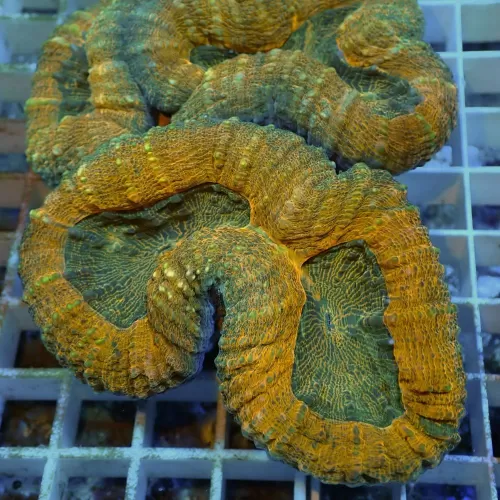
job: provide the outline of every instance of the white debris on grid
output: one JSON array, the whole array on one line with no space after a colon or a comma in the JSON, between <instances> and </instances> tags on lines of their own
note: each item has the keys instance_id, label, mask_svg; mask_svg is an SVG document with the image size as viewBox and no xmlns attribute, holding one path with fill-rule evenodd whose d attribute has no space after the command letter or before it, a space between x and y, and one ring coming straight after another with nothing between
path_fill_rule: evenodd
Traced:
<instances>
[{"instance_id":1,"label":"white debris on grid","mask_svg":"<svg viewBox=\"0 0 500 500\"><path fill-rule=\"evenodd\" d=\"M500 150L490 147L479 148L470 144L467 149L468 157L468 162L470 167L495 166L500 166Z\"/></svg>"},{"instance_id":2,"label":"white debris on grid","mask_svg":"<svg viewBox=\"0 0 500 500\"><path fill-rule=\"evenodd\" d=\"M477 289L478 297L483 298L500 298L500 277L497 277L489 275L478 276L477 285Z\"/></svg>"},{"instance_id":3,"label":"white debris on grid","mask_svg":"<svg viewBox=\"0 0 500 500\"><path fill-rule=\"evenodd\" d=\"M467 149L468 155L468 163L470 167L478 167L483 166L480 156L480 151L478 147L468 145L468 151Z\"/></svg>"},{"instance_id":4,"label":"white debris on grid","mask_svg":"<svg viewBox=\"0 0 500 500\"><path fill-rule=\"evenodd\" d=\"M25 117L23 104L18 102L4 102L0 101L0 115L2 118L13 119L24 119Z\"/></svg>"},{"instance_id":5,"label":"white debris on grid","mask_svg":"<svg viewBox=\"0 0 500 500\"><path fill-rule=\"evenodd\" d=\"M424 165L424 168L442 168L451 167L452 163L452 149L450 145L445 145L433 156L431 160Z\"/></svg>"},{"instance_id":6,"label":"white debris on grid","mask_svg":"<svg viewBox=\"0 0 500 500\"><path fill-rule=\"evenodd\" d=\"M460 296L459 290L460 286L457 270L453 266L449 265L444 265L445 271L444 280L448 287L450 292L451 296Z\"/></svg>"},{"instance_id":7,"label":"white debris on grid","mask_svg":"<svg viewBox=\"0 0 500 500\"><path fill-rule=\"evenodd\" d=\"M418 205L420 212L422 222L430 229L452 229L456 228L457 210L457 206L450 204L438 204L434 205ZM433 156L431 160L424 165L423 168L447 168L452 166L452 147L448 145L445 145Z\"/></svg>"},{"instance_id":8,"label":"white debris on grid","mask_svg":"<svg viewBox=\"0 0 500 500\"><path fill-rule=\"evenodd\" d=\"M500 266L494 266L492 267L487 267L478 269L477 292L479 298L500 298Z\"/></svg>"}]
</instances>

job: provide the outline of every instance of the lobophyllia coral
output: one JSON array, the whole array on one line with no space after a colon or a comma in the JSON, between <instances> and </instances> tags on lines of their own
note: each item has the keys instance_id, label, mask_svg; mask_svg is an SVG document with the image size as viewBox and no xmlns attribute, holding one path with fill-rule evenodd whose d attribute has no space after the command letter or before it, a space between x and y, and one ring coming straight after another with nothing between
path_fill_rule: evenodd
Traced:
<instances>
[{"instance_id":1,"label":"lobophyllia coral","mask_svg":"<svg viewBox=\"0 0 500 500\"><path fill-rule=\"evenodd\" d=\"M287 49L301 49L293 51L275 50L253 56L241 55L209 69L200 84L174 118L176 123L202 116L221 119L237 116L242 119L262 124L270 123L293 130L307 138L308 142L323 147L341 168L347 168L359 161L397 174L424 164L448 139L456 123L457 107L457 92L450 70L429 45L418 40L422 25L419 12L412 8L413 2L402 1L388 7L386 2L362 3L358 9L329 10L315 16L304 24L283 46ZM336 41L343 50L346 61L338 54ZM383 31L380 18L387 26ZM414 25L409 20L413 15L415 19ZM360 50L359 39L364 42Z\"/></svg>"},{"instance_id":2,"label":"lobophyllia coral","mask_svg":"<svg viewBox=\"0 0 500 500\"><path fill-rule=\"evenodd\" d=\"M356 3L354 6L333 9L329 9L313 16L303 23L301 27L292 33L282 48L288 50L300 50L310 57L314 58L327 65L333 65L332 61L338 59L336 41L338 28L348 14L353 12L357 7ZM199 66L205 71L214 66L228 59L236 57L239 53L234 50L217 47L210 45L199 45L192 50L189 58L190 62Z\"/></svg>"},{"instance_id":3,"label":"lobophyllia coral","mask_svg":"<svg viewBox=\"0 0 500 500\"><path fill-rule=\"evenodd\" d=\"M109 139L127 133L142 133L155 123L153 108L169 114L178 110L202 80L202 84L176 120L196 118L201 114L222 118L235 115L258 122L269 121L295 130L326 149L341 169L359 161L397 173L422 164L447 140L456 120L456 91L449 70L428 45L420 41L423 26L421 13L415 0L363 2L345 2L329 0L286 5L284 12L273 4L220 2L205 11L194 1L152 1L136 5L135 0L103 1L91 10L74 14L44 46L34 81L32 96L27 102L28 130L27 156L33 168L52 186L57 185L63 172L75 168L79 161ZM215 69L203 78L204 71L211 66L236 55L236 51L255 52L284 44L285 49L299 48L305 54L329 65L328 69L304 57L296 57L285 52L254 59L242 56ZM337 45L343 50L346 62L338 55ZM236 94L232 88L236 82L239 90Z\"/></svg>"},{"instance_id":4,"label":"lobophyllia coral","mask_svg":"<svg viewBox=\"0 0 500 500\"><path fill-rule=\"evenodd\" d=\"M168 114L176 112L202 80L205 64L198 65L190 62L191 52L198 47L207 45L226 49L230 51L251 53L268 50L281 46L293 32L307 19L316 13L341 4L340 0L326 0L308 1L286 0L278 3L259 0L236 2L232 0L212 0L208 3L200 0L150 0L144 3L133 0L117 0L106 8L100 16L102 24L95 30L89 44L104 48L110 53L114 52L113 59L127 63L130 73L141 86L148 102L156 108ZM199 58L192 58L200 62L213 56L201 54Z\"/></svg>"},{"instance_id":5,"label":"lobophyllia coral","mask_svg":"<svg viewBox=\"0 0 500 500\"><path fill-rule=\"evenodd\" d=\"M87 49L87 36L90 28L104 7L109 4L111 0L103 0L86 11L77 11L67 19L65 23L55 29L53 35L44 45L33 80L31 95L25 106L27 118L27 157L33 169L52 187L58 184L63 173L74 168L83 157L108 140L125 133L140 133L153 125L153 118L137 84L130 78L119 79L127 70L122 68L122 72L113 73L114 63L100 63L107 53L97 46L93 51Z\"/></svg>"},{"instance_id":6,"label":"lobophyllia coral","mask_svg":"<svg viewBox=\"0 0 500 500\"><path fill-rule=\"evenodd\" d=\"M49 349L95 387L143 396L172 387L197 371L214 327L209 297L214 287L221 292L225 308L216 366L226 407L235 414L245 433L275 456L328 482L364 483L407 480L435 465L459 439L457 430L464 403L464 377L457 335L456 310L442 281L442 266L414 207L406 202L406 190L387 173L359 164L337 177L325 153L291 132L230 120L219 123L201 122L194 126L152 128L142 137L124 137L103 147L47 197L44 207L34 212L21 249L21 275L25 283L26 297Z\"/></svg>"}]
</instances>

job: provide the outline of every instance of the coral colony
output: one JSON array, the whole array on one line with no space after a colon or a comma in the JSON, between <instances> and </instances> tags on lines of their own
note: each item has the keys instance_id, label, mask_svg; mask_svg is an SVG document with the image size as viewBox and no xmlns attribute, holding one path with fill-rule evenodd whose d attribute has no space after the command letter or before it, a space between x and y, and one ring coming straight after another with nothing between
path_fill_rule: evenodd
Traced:
<instances>
[{"instance_id":1,"label":"coral colony","mask_svg":"<svg viewBox=\"0 0 500 500\"><path fill-rule=\"evenodd\" d=\"M406 188L390 176L422 165L447 141L457 119L456 89L448 68L422 39L423 16L415 0L342 2L338 0L294 1L165 0L143 3L130 0L115 0L72 15L45 44L26 109L28 116L28 157L33 168L53 189L40 209L34 210L21 247L21 272L27 301L47 348L93 388L142 397L170 389L198 375L217 320L221 328L216 368L223 401L247 436L274 456L329 483L361 484L411 480L435 465L459 442L458 427L464 413L465 381L458 339L457 313L443 279L443 267L415 208L407 202ZM225 314L218 319L214 313L213 292L220 294Z\"/></svg>"}]
</instances>

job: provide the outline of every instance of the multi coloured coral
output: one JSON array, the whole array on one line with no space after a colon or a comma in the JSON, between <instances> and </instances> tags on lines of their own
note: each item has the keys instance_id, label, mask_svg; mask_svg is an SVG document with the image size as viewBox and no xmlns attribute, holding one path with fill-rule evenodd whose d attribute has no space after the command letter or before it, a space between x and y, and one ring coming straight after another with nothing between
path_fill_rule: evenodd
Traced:
<instances>
[{"instance_id":1,"label":"multi coloured coral","mask_svg":"<svg viewBox=\"0 0 500 500\"><path fill-rule=\"evenodd\" d=\"M328 66L338 65L339 51L337 44L338 31L345 18L359 8L360 4L355 4L344 7L340 7L326 10L313 16L303 23L300 28L293 32L281 48L284 50L300 50L309 57L315 59Z\"/></svg>"},{"instance_id":2,"label":"multi coloured coral","mask_svg":"<svg viewBox=\"0 0 500 500\"><path fill-rule=\"evenodd\" d=\"M340 0L325 0L301 2L290 0L278 3L256 0L248 2L235 2L231 0L212 1L208 4L199 0L158 0L138 4L133 0L120 0L112 3L100 16L104 23L97 29L92 30L94 34L89 43L114 53L113 60L127 62L132 76L139 82L148 102L157 109L169 114L176 112L200 82L204 72L203 67L190 62L191 52L198 46L209 45L241 52L256 52L281 46L287 39L307 18L327 8L338 6Z\"/></svg>"},{"instance_id":3,"label":"multi coloured coral","mask_svg":"<svg viewBox=\"0 0 500 500\"><path fill-rule=\"evenodd\" d=\"M292 33L282 48L288 50L300 50L310 57L314 58L327 65L331 65L332 58L338 59L336 47L337 30L339 26L348 14L357 8L357 6L350 6L341 8L329 9L308 19L300 28ZM207 45L201 45L196 47L191 51L189 59L191 63L198 65L205 71L214 66L228 59L236 57L239 53L234 50Z\"/></svg>"},{"instance_id":4,"label":"multi coloured coral","mask_svg":"<svg viewBox=\"0 0 500 500\"><path fill-rule=\"evenodd\" d=\"M285 10L274 4L220 2L205 10L194 0L149 2L138 7L129 0L103 1L89 12L79 12L57 30L45 45L35 77L32 95L26 106L28 118L28 156L35 170L52 186L57 185L63 172L76 166L81 159L107 140L125 133L142 133L154 123L149 106L168 114L176 112L202 80L205 69L235 55L237 51L253 52L274 47L300 48L303 53L331 65L329 70L305 58L297 59L285 52L276 59L276 54L248 63L251 58L241 57L209 73L177 120L195 118L202 114L222 118L235 115L258 122L271 121L293 129L325 148L340 166L350 166L357 161L396 173L424 164L447 140L456 120L456 90L447 67L421 38L423 25L421 13L415 0L363 2L350 3L331 0L287 5ZM239 93L232 92L233 78L239 82ZM342 49L346 62L337 54L337 45Z\"/></svg>"},{"instance_id":5,"label":"multi coloured coral","mask_svg":"<svg viewBox=\"0 0 500 500\"><path fill-rule=\"evenodd\" d=\"M52 36L44 45L33 80L31 96L27 101L25 107L27 118L27 156L34 171L40 174L49 185L56 186L65 171L74 168L85 155L90 153L107 140L125 133L144 131L153 124L148 109L137 85L130 79L117 81L114 74L98 64L103 56L102 51L88 52L86 45L88 31L104 7L109 4L111 0L103 0L87 11L77 11L63 24L56 28Z\"/></svg>"},{"instance_id":6,"label":"multi coloured coral","mask_svg":"<svg viewBox=\"0 0 500 500\"><path fill-rule=\"evenodd\" d=\"M215 286L222 293L225 311L216 365L226 406L236 415L245 433L275 456L328 482L357 483L409 479L439 462L443 454L458 441L457 429L464 402L464 378L457 335L456 312L442 279L442 267L415 210L406 200L406 190L386 173L359 164L337 177L326 155L291 132L230 120L222 122L152 128L143 136L121 138L100 149L52 192L41 209L34 211L21 250L21 274L26 286L26 297L49 348L93 386L143 396L175 385L196 372L213 330L209 293ZM93 290L102 295L102 301L92 302Z\"/></svg>"},{"instance_id":7,"label":"multi coloured coral","mask_svg":"<svg viewBox=\"0 0 500 500\"><path fill-rule=\"evenodd\" d=\"M84 34L99 11L99 6L87 12L79 11L72 15L65 24L56 28L51 38L44 44L38 66L33 78L32 93L25 106L27 118L27 156L34 170L39 173L51 184L55 183L56 168L55 164L59 151L57 147L52 151L56 143L55 137L59 122L64 116L77 114L89 108L88 64L84 47Z\"/></svg>"},{"instance_id":8,"label":"multi coloured coral","mask_svg":"<svg viewBox=\"0 0 500 500\"><path fill-rule=\"evenodd\" d=\"M190 237L194 232L204 228L214 229L220 226L245 227L249 221L249 209L245 200L220 186L213 185L194 188L189 191L168 197L143 210L121 211L109 211L91 216L81 221L71 229L65 247L65 276L92 307L106 319L121 328L127 328L135 321L146 315L146 289L148 281L156 267L159 254L173 248L179 240Z\"/></svg>"},{"instance_id":9,"label":"multi coloured coral","mask_svg":"<svg viewBox=\"0 0 500 500\"><path fill-rule=\"evenodd\" d=\"M420 19L411 2L400 2L390 6L391 18L383 2L364 3L357 9L343 9L323 12L311 19L286 42L285 48L301 48L293 52L278 50L254 56L242 55L209 69L201 83L173 119L175 123L203 116L222 119L234 116L261 124L270 123L295 131L307 138L310 143L322 146L340 166L350 166L361 160L373 168L382 168L396 174L423 164L447 141L455 125L457 110L457 91L448 68L428 44L417 40L421 26ZM376 19L383 18L388 28L383 31L377 22L361 22L367 15L365 9ZM343 49L347 63L338 55L336 40ZM413 14L416 20L415 25L408 22ZM359 49L359 38L365 41ZM352 30L347 36L347 26Z\"/></svg>"},{"instance_id":10,"label":"multi coloured coral","mask_svg":"<svg viewBox=\"0 0 500 500\"><path fill-rule=\"evenodd\" d=\"M242 426L243 432L272 455L328 482L353 484L409 480L439 463L444 453L456 444L465 395L455 307L442 280L443 269L415 210L406 200L406 189L379 168L396 174L423 163L446 141L456 121L456 88L447 67L422 39L422 14L415 0L238 2L230 0L152 0L140 5L134 0L106 0L87 13L77 13L46 43L35 78L32 98L28 102L28 158L52 186L69 170L40 210L34 210L22 244L20 273L25 283L25 299L42 330L44 342L59 360L95 388L144 397L173 387L196 375L214 339L215 308L224 312L216 319L220 333L217 371L224 402ZM348 171L337 176L329 158L341 161ZM263 124L271 123L293 132L241 122L231 116Z\"/></svg>"}]
</instances>

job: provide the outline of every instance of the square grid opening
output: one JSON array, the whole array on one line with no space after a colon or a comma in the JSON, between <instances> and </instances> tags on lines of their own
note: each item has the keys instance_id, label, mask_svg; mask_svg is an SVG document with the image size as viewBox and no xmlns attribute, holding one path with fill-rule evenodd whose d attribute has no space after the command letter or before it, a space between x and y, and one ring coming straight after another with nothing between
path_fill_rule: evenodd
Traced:
<instances>
[{"instance_id":1,"label":"square grid opening","mask_svg":"<svg viewBox=\"0 0 500 500\"><path fill-rule=\"evenodd\" d=\"M59 20L72 11L93 4L91 0L5 0L0 5L0 241L0 491L12 496L23 494L26 498L55 499L79 499L92 491L132 500L167 498L172 490L204 500L236 499L245 491L245 498L305 499L370 498L406 499L464 497L486 500L496 499L500 475L500 201L498 194L500 177L500 1L428 0L421 1L427 24L424 38L439 52L452 71L459 88L460 109L458 124L447 145L425 166L398 178L408 186L409 200L416 204L446 267L446 279L459 312L460 337L468 383L467 415L461 425L462 444L435 469L427 472L414 484L352 489L326 485L270 458L246 439L224 409L218 395L213 366L208 362L199 379L144 402L108 394L96 394L60 367L55 359L42 347L38 330L21 301L22 287L17 272L17 251L29 208L39 207L48 191L36 177L28 173L24 153L24 102L30 94L31 78L40 48Z\"/></svg>"}]
</instances>

